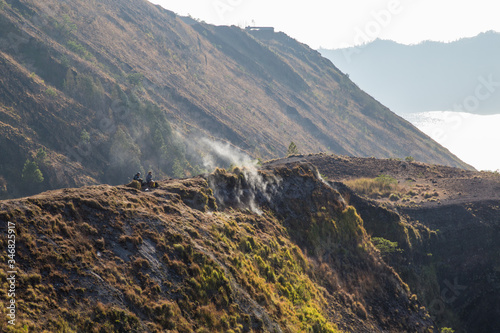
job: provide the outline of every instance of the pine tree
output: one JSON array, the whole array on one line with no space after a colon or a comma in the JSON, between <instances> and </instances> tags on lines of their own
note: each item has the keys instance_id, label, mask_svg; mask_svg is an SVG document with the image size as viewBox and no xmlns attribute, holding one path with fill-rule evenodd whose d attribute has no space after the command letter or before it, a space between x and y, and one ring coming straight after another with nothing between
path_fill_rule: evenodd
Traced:
<instances>
[{"instance_id":1,"label":"pine tree","mask_svg":"<svg viewBox=\"0 0 500 333\"><path fill-rule=\"evenodd\" d=\"M22 172L21 178L27 183L40 183L44 181L44 177L37 164L34 160L30 162L28 158L24 165Z\"/></svg>"},{"instance_id":2,"label":"pine tree","mask_svg":"<svg viewBox=\"0 0 500 333\"><path fill-rule=\"evenodd\" d=\"M287 152L287 156L298 154L299 154L298 148L297 148L296 144L292 141L289 146Z\"/></svg>"},{"instance_id":3,"label":"pine tree","mask_svg":"<svg viewBox=\"0 0 500 333\"><path fill-rule=\"evenodd\" d=\"M88 144L90 142L91 138L89 132L84 129L83 129L80 136L80 140L85 143Z\"/></svg>"},{"instance_id":4,"label":"pine tree","mask_svg":"<svg viewBox=\"0 0 500 333\"><path fill-rule=\"evenodd\" d=\"M42 147L38 149L36 155L35 160L38 164L45 165L47 160L47 153L44 148L45 147Z\"/></svg>"}]
</instances>

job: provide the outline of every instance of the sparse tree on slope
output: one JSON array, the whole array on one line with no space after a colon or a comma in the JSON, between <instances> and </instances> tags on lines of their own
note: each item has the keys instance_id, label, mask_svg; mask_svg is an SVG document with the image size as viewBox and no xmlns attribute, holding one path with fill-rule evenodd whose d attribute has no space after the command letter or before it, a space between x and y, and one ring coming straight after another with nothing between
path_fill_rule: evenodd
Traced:
<instances>
[{"instance_id":1,"label":"sparse tree on slope","mask_svg":"<svg viewBox=\"0 0 500 333\"><path fill-rule=\"evenodd\" d=\"M297 148L296 144L292 141L289 146L287 152L287 156L298 154L299 154L298 148Z\"/></svg>"},{"instance_id":2,"label":"sparse tree on slope","mask_svg":"<svg viewBox=\"0 0 500 333\"><path fill-rule=\"evenodd\" d=\"M40 183L44 181L44 177L37 164L35 161L31 161L27 160L26 161L23 168L21 178L22 176L23 182L24 181L29 184L36 183Z\"/></svg>"}]
</instances>

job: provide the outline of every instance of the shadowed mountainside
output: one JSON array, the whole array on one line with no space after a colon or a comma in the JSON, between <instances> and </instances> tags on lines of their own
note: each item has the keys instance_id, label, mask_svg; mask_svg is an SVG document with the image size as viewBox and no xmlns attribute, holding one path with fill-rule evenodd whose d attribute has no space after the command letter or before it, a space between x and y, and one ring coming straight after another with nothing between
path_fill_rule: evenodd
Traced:
<instances>
[{"instance_id":1,"label":"shadowed mountainside","mask_svg":"<svg viewBox=\"0 0 500 333\"><path fill-rule=\"evenodd\" d=\"M199 143L201 138L208 137L231 143L256 158L274 158L284 155L290 142L295 142L302 151L325 151L356 156L397 157L412 156L421 161L471 168L362 91L319 53L281 33L248 32L235 27L218 27L191 20L189 24L173 13L142 0L88 2L80 0L62 1L0 0L0 144L4 157L0 163L0 197L19 196L48 189L97 183L123 184L135 172L153 169L157 175L181 177L198 174L208 168L201 157L209 148Z\"/></svg>"}]
</instances>

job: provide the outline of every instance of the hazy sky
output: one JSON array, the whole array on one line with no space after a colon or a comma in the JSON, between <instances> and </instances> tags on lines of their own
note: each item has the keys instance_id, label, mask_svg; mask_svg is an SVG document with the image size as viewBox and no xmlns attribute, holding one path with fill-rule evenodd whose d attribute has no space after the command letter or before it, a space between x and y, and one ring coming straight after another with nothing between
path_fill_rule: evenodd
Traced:
<instances>
[{"instance_id":1,"label":"hazy sky","mask_svg":"<svg viewBox=\"0 0 500 333\"><path fill-rule=\"evenodd\" d=\"M451 41L464 37L470 37L489 30L500 31L500 23L497 0L338 0L209 0L152 0L153 3L158 4L181 15L188 15L216 25L245 25L271 26L314 48L336 48L355 45L378 38L394 40L401 43L410 44L417 43L424 40Z\"/></svg>"}]
</instances>

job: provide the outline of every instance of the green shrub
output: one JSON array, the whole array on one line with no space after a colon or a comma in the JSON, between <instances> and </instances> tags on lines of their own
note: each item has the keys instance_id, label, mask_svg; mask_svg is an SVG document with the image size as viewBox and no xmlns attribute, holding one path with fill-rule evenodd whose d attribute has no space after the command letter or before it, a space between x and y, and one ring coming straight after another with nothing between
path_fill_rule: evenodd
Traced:
<instances>
[{"instance_id":1,"label":"green shrub","mask_svg":"<svg viewBox=\"0 0 500 333\"><path fill-rule=\"evenodd\" d=\"M92 54L86 50L86 48L77 41L73 40L69 40L66 44L69 50L70 50L79 55L83 58L87 60L93 60L93 58L94 58Z\"/></svg>"},{"instance_id":2,"label":"green shrub","mask_svg":"<svg viewBox=\"0 0 500 333\"><path fill-rule=\"evenodd\" d=\"M77 31L77 26L71 19L68 15L64 14L63 16L62 14L62 20L54 23L56 28L62 36L67 37L71 34Z\"/></svg>"},{"instance_id":3,"label":"green shrub","mask_svg":"<svg viewBox=\"0 0 500 333\"><path fill-rule=\"evenodd\" d=\"M400 198L399 194L392 193L391 195L390 193L389 200L392 201L398 201Z\"/></svg>"},{"instance_id":4,"label":"green shrub","mask_svg":"<svg viewBox=\"0 0 500 333\"><path fill-rule=\"evenodd\" d=\"M419 193L413 190L411 190L407 192L407 196L408 195L412 197L419 195L417 194Z\"/></svg>"},{"instance_id":5,"label":"green shrub","mask_svg":"<svg viewBox=\"0 0 500 333\"><path fill-rule=\"evenodd\" d=\"M67 45L70 50L78 54L83 56L87 51L86 50L79 42L72 40L71 40L67 42Z\"/></svg>"},{"instance_id":6,"label":"green shrub","mask_svg":"<svg viewBox=\"0 0 500 333\"><path fill-rule=\"evenodd\" d=\"M398 252L399 253L403 251L402 249L398 248L398 243L396 242L391 242L391 241L381 237L372 237L371 240L373 244L381 253L384 256L389 254Z\"/></svg>"},{"instance_id":7,"label":"green shrub","mask_svg":"<svg viewBox=\"0 0 500 333\"><path fill-rule=\"evenodd\" d=\"M35 159L37 163L44 164L46 163L47 159L47 154L43 146L37 150L37 151Z\"/></svg>"},{"instance_id":8,"label":"green shrub","mask_svg":"<svg viewBox=\"0 0 500 333\"><path fill-rule=\"evenodd\" d=\"M389 186L397 184L397 180L394 178L388 175L381 174L375 178L375 181L383 185L388 187Z\"/></svg>"},{"instance_id":9,"label":"green shrub","mask_svg":"<svg viewBox=\"0 0 500 333\"><path fill-rule=\"evenodd\" d=\"M307 306L302 309L302 313L300 313L298 317L301 322L301 325L304 332L333 333L338 332L335 326L334 326L327 321L322 314L318 312L316 308Z\"/></svg>"},{"instance_id":10,"label":"green shrub","mask_svg":"<svg viewBox=\"0 0 500 333\"><path fill-rule=\"evenodd\" d=\"M450 328L444 327L440 329L440 333L453 333L456 331Z\"/></svg>"},{"instance_id":11,"label":"green shrub","mask_svg":"<svg viewBox=\"0 0 500 333\"><path fill-rule=\"evenodd\" d=\"M292 141L289 146L287 152L287 156L299 154L299 152L298 148L294 142Z\"/></svg>"},{"instance_id":12,"label":"green shrub","mask_svg":"<svg viewBox=\"0 0 500 333\"><path fill-rule=\"evenodd\" d=\"M21 178L27 183L40 183L44 181L44 177L37 164L35 161L31 161L31 162L27 159L23 167Z\"/></svg>"},{"instance_id":13,"label":"green shrub","mask_svg":"<svg viewBox=\"0 0 500 333\"><path fill-rule=\"evenodd\" d=\"M88 143L89 143L91 138L89 133L84 129L83 129L81 133L80 138L83 142Z\"/></svg>"},{"instance_id":14,"label":"green shrub","mask_svg":"<svg viewBox=\"0 0 500 333\"><path fill-rule=\"evenodd\" d=\"M427 199L438 196L440 195L436 192L432 193L427 192L423 194L424 198Z\"/></svg>"},{"instance_id":15,"label":"green shrub","mask_svg":"<svg viewBox=\"0 0 500 333\"><path fill-rule=\"evenodd\" d=\"M46 89L46 94L51 97L56 97L57 95L57 93L55 89L51 87L50 87Z\"/></svg>"},{"instance_id":16,"label":"green shrub","mask_svg":"<svg viewBox=\"0 0 500 333\"><path fill-rule=\"evenodd\" d=\"M142 81L144 77L145 76L141 73L132 73L134 74L129 74L127 77L128 82L134 86L142 86Z\"/></svg>"}]
</instances>

